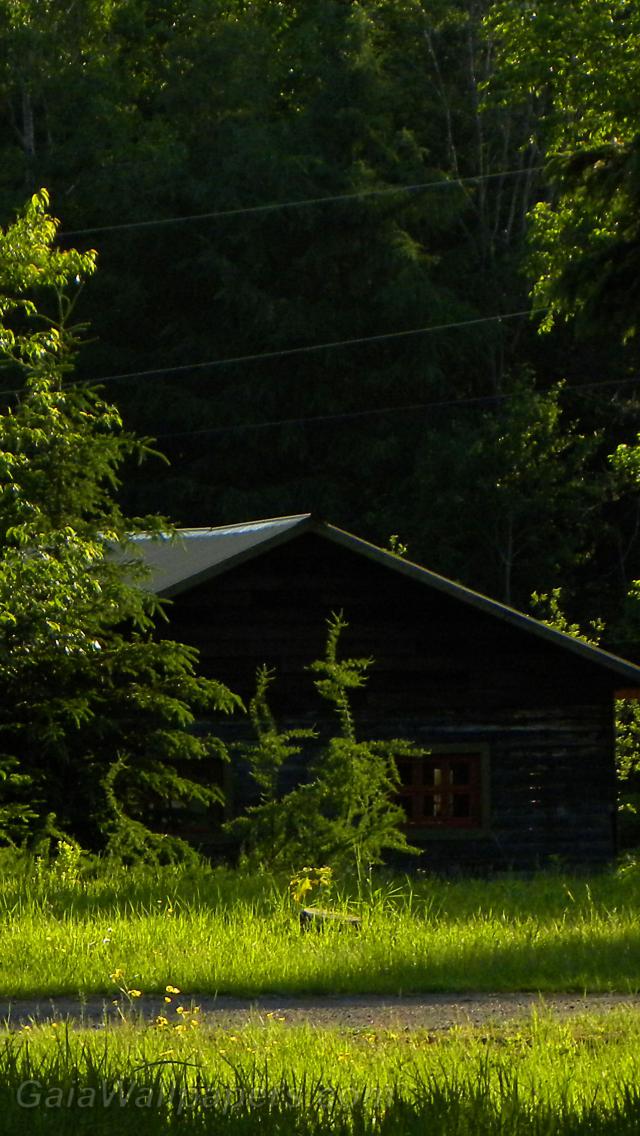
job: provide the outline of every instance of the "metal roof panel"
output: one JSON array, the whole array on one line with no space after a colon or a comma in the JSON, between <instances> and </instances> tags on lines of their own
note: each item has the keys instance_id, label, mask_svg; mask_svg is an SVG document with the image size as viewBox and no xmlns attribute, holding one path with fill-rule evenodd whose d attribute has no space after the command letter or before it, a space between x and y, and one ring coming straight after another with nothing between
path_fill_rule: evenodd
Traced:
<instances>
[{"instance_id":1,"label":"metal roof panel","mask_svg":"<svg viewBox=\"0 0 640 1136\"><path fill-rule=\"evenodd\" d=\"M309 514L218 527L179 529L175 535L135 534L131 540L131 550L134 555L138 549L150 570L147 586L149 590L168 597L177 594L214 574L217 568L230 566L253 554L259 547L285 535L292 529L309 519Z\"/></svg>"}]
</instances>

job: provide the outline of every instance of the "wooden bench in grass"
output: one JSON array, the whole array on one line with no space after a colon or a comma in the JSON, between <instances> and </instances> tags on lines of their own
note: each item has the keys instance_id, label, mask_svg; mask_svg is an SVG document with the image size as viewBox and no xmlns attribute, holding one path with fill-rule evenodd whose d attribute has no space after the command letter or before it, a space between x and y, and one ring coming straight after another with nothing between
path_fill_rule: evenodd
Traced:
<instances>
[{"instance_id":1,"label":"wooden bench in grass","mask_svg":"<svg viewBox=\"0 0 640 1136\"><path fill-rule=\"evenodd\" d=\"M302 909L299 916L301 931L308 931L312 929L319 931L331 926L341 928L348 928L359 929L361 925L360 917L316 908L307 907Z\"/></svg>"}]
</instances>

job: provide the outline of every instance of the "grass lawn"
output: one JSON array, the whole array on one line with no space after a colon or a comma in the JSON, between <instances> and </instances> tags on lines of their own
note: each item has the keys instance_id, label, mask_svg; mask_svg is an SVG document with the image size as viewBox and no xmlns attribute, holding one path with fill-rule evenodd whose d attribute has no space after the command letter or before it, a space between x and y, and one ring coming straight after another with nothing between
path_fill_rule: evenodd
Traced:
<instances>
[{"instance_id":1,"label":"grass lawn","mask_svg":"<svg viewBox=\"0 0 640 1136\"><path fill-rule=\"evenodd\" d=\"M331 902L361 915L362 928L302 933L285 881L219 869L113 869L64 864L49 868L26 863L0 872L0 994L3 998L73 994L114 996L130 990L126 1023L74 1030L62 1023L0 1031L1 1133L122 1134L209 1133L224 1136L345 1133L360 1136L615 1136L640 1133L640 1016L632 1008L560 1022L536 1013L521 1022L439 1032L295 1028L268 1016L234 1032L208 1026L191 1007L191 995L210 993L399 993L438 991L639 991L640 987L639 869L574 879L557 872L528 880L448 881L427 877L372 884L363 903L344 895ZM147 1024L135 1018L136 992L164 994L168 986L180 988L166 1013Z\"/></svg>"},{"instance_id":2,"label":"grass lawn","mask_svg":"<svg viewBox=\"0 0 640 1136\"><path fill-rule=\"evenodd\" d=\"M33 867L0 875L0 998L72 994L114 996L120 983L109 976L119 972L125 983L146 993L163 993L168 983L198 994L407 993L438 991L605 991L636 992L640 990L640 872L610 873L587 879L548 873L529 880L449 881L427 877L376 886L361 909L362 929L302 933L284 881L242 875L223 869L120 869L67 877L55 868L33 873Z\"/></svg>"},{"instance_id":3,"label":"grass lawn","mask_svg":"<svg viewBox=\"0 0 640 1136\"><path fill-rule=\"evenodd\" d=\"M440 1136L478 1136L494 1132L502 1136L637 1133L640 1129L640 1019L631 1011L619 1011L604 1019L592 1015L561 1024L539 1015L510 1027L461 1028L441 1034L289 1028L274 1020L254 1024L234 1033L209 1030L198 1024L197 1012L178 1025L119 1026L100 1031L69 1031L62 1025L28 1028L0 1039L0 1103L3 1133L135 1133L267 1133L345 1133Z\"/></svg>"}]
</instances>

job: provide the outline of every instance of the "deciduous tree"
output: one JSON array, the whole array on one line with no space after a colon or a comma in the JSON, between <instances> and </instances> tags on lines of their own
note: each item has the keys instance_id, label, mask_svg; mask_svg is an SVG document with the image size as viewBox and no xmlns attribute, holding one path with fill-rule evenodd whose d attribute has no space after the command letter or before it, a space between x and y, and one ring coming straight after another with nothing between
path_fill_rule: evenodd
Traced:
<instances>
[{"instance_id":1,"label":"deciduous tree","mask_svg":"<svg viewBox=\"0 0 640 1136\"><path fill-rule=\"evenodd\" d=\"M207 782L206 757L222 748L209 734L192 732L196 716L232 710L238 701L223 685L197 677L195 651L177 643L153 638L154 622L162 610L146 585L143 564L132 554L131 535L142 530L169 533L167 523L160 517L126 518L115 498L123 461L144 455L149 446L124 429L119 413L94 387L75 383L71 375L79 330L71 325L75 293L95 267L95 255L56 249L56 222L47 212L48 199L44 191L32 199L16 222L0 233L0 350L17 397L0 416L0 756L4 770L2 818L4 835L15 834L17 821L32 830L55 813L57 826L86 845L133 851L169 844L146 825L155 808L182 799L216 800L218 791ZM186 770L200 767L201 777Z\"/></svg>"},{"instance_id":2,"label":"deciduous tree","mask_svg":"<svg viewBox=\"0 0 640 1136\"><path fill-rule=\"evenodd\" d=\"M541 0L533 5L514 0L497 0L492 6L488 21L498 42L498 69L492 85L503 101L511 104L535 97L538 107L538 127L547 156L547 168L554 190L549 200L540 203L534 211L531 238L535 301L548 306L547 324L578 315L583 331L597 327L629 339L637 331L640 270L640 223L637 216L640 199L640 112L637 94L640 81L640 11L634 0Z\"/></svg>"}]
</instances>

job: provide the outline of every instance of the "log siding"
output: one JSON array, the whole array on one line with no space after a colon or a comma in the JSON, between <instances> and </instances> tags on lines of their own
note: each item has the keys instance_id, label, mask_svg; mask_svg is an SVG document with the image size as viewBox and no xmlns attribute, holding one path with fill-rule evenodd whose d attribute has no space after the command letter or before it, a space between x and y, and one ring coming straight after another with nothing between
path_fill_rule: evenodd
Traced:
<instances>
[{"instance_id":1,"label":"log siding","mask_svg":"<svg viewBox=\"0 0 640 1136\"><path fill-rule=\"evenodd\" d=\"M352 700L360 738L406 737L428 748L474 747L485 754L485 818L482 829L430 829L410 834L424 849L421 866L438 870L528 870L552 861L598 866L615 854L616 787L614 762L613 693L622 681L591 660L465 604L312 533L305 533L175 596L169 609L169 634L200 649L202 671L223 681L249 700L256 667L264 663L277 670L272 705L281 727L314 725L324 737L334 726L329 707L317 697L308 667L324 650L327 617L340 610L350 625L340 645L344 654L374 658L367 686ZM234 774L235 808L251 795L240 766ZM238 720L226 727L228 737L247 737L247 722ZM304 776L304 766L294 764L286 771L287 783Z\"/></svg>"}]
</instances>

